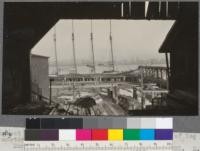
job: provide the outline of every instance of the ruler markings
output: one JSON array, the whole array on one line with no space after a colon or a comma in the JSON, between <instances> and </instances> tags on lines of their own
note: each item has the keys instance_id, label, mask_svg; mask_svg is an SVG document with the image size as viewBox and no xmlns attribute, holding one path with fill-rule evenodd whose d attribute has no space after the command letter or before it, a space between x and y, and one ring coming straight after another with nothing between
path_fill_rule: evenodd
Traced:
<instances>
[{"instance_id":1,"label":"ruler markings","mask_svg":"<svg viewBox=\"0 0 200 151\"><path fill-rule=\"evenodd\" d=\"M109 150L116 151L162 151L172 151L172 141L127 141L119 141L115 142L109 141L90 141L72 142L74 141L68 142L64 142L60 141L56 142L43 142L37 141L33 142L25 141L25 147L24 145L25 150L23 151L37 151L35 150L42 151L63 151L67 150L72 151L92 150L99 151L111 151Z\"/></svg>"}]
</instances>

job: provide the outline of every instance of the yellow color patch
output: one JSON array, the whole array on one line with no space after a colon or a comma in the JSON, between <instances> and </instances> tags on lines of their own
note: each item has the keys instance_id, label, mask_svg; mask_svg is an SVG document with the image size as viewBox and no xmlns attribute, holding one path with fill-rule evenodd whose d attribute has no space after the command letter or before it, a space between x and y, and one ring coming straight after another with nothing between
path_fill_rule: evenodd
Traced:
<instances>
[{"instance_id":1,"label":"yellow color patch","mask_svg":"<svg viewBox=\"0 0 200 151\"><path fill-rule=\"evenodd\" d=\"M108 129L108 140L115 140L113 141L117 140L115 141L119 140L123 140L123 129Z\"/></svg>"}]
</instances>

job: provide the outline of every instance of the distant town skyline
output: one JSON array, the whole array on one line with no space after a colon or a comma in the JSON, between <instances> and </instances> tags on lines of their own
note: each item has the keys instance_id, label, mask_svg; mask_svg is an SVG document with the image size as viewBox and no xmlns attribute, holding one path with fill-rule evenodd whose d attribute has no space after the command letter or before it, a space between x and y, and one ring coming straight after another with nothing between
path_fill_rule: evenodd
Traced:
<instances>
[{"instance_id":1,"label":"distant town skyline","mask_svg":"<svg viewBox=\"0 0 200 151\"><path fill-rule=\"evenodd\" d=\"M174 22L175 21L149 20L151 21L143 20L112 20L112 33L113 41L114 61L117 63L125 61L126 62L130 62L137 58L141 60L160 59L164 59L164 55L157 52L164 39ZM58 59L59 64L67 63L65 64L73 63L72 42L72 20L59 20L56 25L49 30L46 34L32 49L32 53L49 57L49 61L51 64L55 62L55 58L54 43L53 38L54 30L56 30L56 44ZM101 62L107 62L111 61L110 45L109 36L110 29L109 24L109 20L92 20L93 27L93 31L94 41L93 39L95 57L96 63ZM73 20L74 24L75 42L75 47L76 53L77 63L86 62L86 61L90 62L92 61L91 44L90 38L91 28L91 20Z\"/></svg>"}]
</instances>

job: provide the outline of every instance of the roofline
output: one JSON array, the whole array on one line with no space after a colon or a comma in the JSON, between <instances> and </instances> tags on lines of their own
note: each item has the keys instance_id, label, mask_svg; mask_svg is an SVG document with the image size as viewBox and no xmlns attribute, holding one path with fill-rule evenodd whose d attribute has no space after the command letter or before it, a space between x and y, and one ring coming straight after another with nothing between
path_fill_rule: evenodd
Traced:
<instances>
[{"instance_id":1,"label":"roofline","mask_svg":"<svg viewBox=\"0 0 200 151\"><path fill-rule=\"evenodd\" d=\"M35 54L31 54L31 58L32 56L35 57L48 58L50 57L46 56Z\"/></svg>"},{"instance_id":2,"label":"roofline","mask_svg":"<svg viewBox=\"0 0 200 151\"><path fill-rule=\"evenodd\" d=\"M175 20L175 21L168 32L164 39L164 40L160 46L159 48L159 52L161 53L165 52L169 52L171 50L166 49L166 45L171 37L173 36L171 35L175 33L173 33L174 31L172 30L174 30L177 23L177 20ZM171 41L170 42L171 44Z\"/></svg>"}]
</instances>

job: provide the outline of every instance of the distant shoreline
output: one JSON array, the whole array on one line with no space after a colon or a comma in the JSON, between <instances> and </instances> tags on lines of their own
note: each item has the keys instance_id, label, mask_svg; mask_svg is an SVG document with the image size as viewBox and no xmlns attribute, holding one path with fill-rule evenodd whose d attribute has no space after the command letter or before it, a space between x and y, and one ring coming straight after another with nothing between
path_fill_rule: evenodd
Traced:
<instances>
[{"instance_id":1,"label":"distant shoreline","mask_svg":"<svg viewBox=\"0 0 200 151\"><path fill-rule=\"evenodd\" d=\"M137 69L139 65L134 64L124 65L117 64L116 66L115 64L116 71L123 72ZM73 65L62 65L64 66L59 66L59 69L58 70L60 74L67 74L72 73L73 69ZM86 74L91 73L91 69L85 65L78 65L77 67L78 73L82 74ZM94 66L96 67L96 73L103 73L105 71L111 70L111 67L107 66L98 65ZM55 66L49 66L49 74L55 74L56 68ZM164 64L151 64L153 65L149 65L152 66L167 66Z\"/></svg>"}]
</instances>

